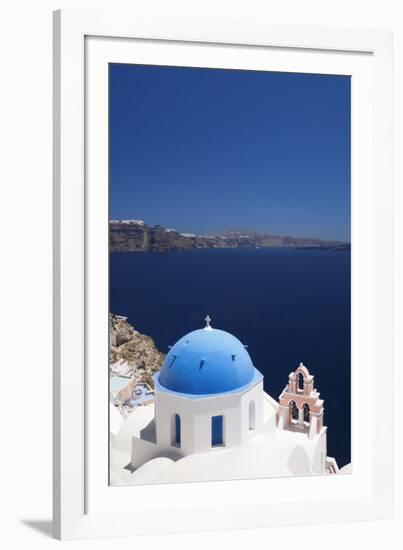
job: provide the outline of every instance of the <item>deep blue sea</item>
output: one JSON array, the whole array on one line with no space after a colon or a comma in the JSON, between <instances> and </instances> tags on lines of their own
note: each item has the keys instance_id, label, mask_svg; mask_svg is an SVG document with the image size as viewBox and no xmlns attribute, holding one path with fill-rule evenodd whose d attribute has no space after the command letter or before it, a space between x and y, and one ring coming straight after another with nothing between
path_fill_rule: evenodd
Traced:
<instances>
[{"instance_id":1,"label":"deep blue sea","mask_svg":"<svg viewBox=\"0 0 403 550\"><path fill-rule=\"evenodd\" d=\"M112 313L124 315L137 330L152 337L160 350L166 353L171 345L187 332L202 327L207 313L211 316L213 326L232 333L247 345L254 364L263 373L265 390L277 399L287 382L288 375L302 361L315 377L315 385L325 402L325 423L328 427L328 454L335 457L340 467L349 462L351 449L350 432L350 252L342 251L275 248L239 249L202 249L185 252L151 253L112 253L110 260L110 309Z\"/></svg>"}]
</instances>

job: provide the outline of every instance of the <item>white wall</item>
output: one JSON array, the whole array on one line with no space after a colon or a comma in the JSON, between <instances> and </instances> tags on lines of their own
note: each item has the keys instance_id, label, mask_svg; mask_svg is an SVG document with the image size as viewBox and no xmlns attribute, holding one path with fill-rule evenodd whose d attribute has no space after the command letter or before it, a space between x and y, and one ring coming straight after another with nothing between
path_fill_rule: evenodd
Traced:
<instances>
[{"instance_id":1,"label":"white wall","mask_svg":"<svg viewBox=\"0 0 403 550\"><path fill-rule=\"evenodd\" d=\"M175 415L179 414L181 426L181 438L180 453L184 455L202 452L207 452L211 450L211 416L223 415L223 430L225 447L233 447L244 443L249 438L249 405L252 400L255 404L256 429L261 428L263 419L263 383L260 382L242 392L231 393L226 395L215 395L200 399L191 399L173 394L165 391L157 391L155 403L157 444L159 448L170 448L175 430Z\"/></svg>"},{"instance_id":2,"label":"white wall","mask_svg":"<svg viewBox=\"0 0 403 550\"><path fill-rule=\"evenodd\" d=\"M0 299L2 347L1 359L3 379L17 384L13 387L2 385L1 409L2 431L1 470L2 474L0 543L8 549L28 547L46 549L61 544L45 536L51 511L51 188L51 10L66 6L86 8L141 6L137 0L9 0L1 5L0 28L1 54L0 119L1 183L0 218L2 242ZM395 97L403 97L403 20L400 0L216 0L147 0L147 9L168 13L212 13L224 16L257 16L261 13L275 21L332 25L390 28L395 30ZM363 548L376 549L391 546L393 538L401 539L396 520L392 522L373 522L356 525L335 525L208 534L142 538L140 542L150 549L162 547L180 549L265 547L279 548L285 539L295 539L300 550L310 547L313 538L328 550L339 549L349 540L357 540ZM396 180L403 181L401 158L403 117L401 100L395 109L395 146ZM133 540L73 542L73 548L133 548ZM402 287L397 290L396 329L402 334ZM396 269L403 281L402 261L403 247L401 239L395 246L398 259ZM401 187L396 189L396 211L401 209L403 196ZM403 387L402 373L396 371L395 387ZM396 338L396 351L401 359L401 338ZM401 462L401 432L396 447ZM398 512L401 517L401 497L398 497ZM403 231L401 214L397 226ZM401 489L401 477L398 471L398 485Z\"/></svg>"}]
</instances>

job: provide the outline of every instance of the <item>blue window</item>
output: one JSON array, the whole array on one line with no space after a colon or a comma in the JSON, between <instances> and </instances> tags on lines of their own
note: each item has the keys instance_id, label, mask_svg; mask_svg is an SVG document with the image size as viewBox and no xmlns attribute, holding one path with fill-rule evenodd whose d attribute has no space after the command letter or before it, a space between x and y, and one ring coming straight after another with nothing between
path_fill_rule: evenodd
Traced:
<instances>
[{"instance_id":1,"label":"blue window","mask_svg":"<svg viewBox=\"0 0 403 550\"><path fill-rule=\"evenodd\" d=\"M220 416L213 416L212 419L212 446L221 445L223 444L223 415L218 415Z\"/></svg>"},{"instance_id":2,"label":"blue window","mask_svg":"<svg viewBox=\"0 0 403 550\"><path fill-rule=\"evenodd\" d=\"M181 420L179 415L177 414L175 414L175 443L179 445L180 445L181 441Z\"/></svg>"}]
</instances>

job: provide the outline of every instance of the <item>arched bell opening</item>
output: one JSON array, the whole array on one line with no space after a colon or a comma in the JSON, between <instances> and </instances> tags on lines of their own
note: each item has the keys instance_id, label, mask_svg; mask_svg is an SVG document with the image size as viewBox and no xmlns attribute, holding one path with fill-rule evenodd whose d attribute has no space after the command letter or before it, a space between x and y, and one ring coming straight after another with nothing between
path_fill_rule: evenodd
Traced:
<instances>
[{"instance_id":1,"label":"arched bell opening","mask_svg":"<svg viewBox=\"0 0 403 550\"><path fill-rule=\"evenodd\" d=\"M297 374L296 382L297 388L297 392L303 393L304 391L304 386L305 382L303 374L300 372L298 373Z\"/></svg>"},{"instance_id":2,"label":"arched bell opening","mask_svg":"<svg viewBox=\"0 0 403 550\"><path fill-rule=\"evenodd\" d=\"M295 401L293 400L291 400L289 404L290 415L290 419L292 423L294 421L297 422L298 420L298 408Z\"/></svg>"},{"instance_id":3,"label":"arched bell opening","mask_svg":"<svg viewBox=\"0 0 403 550\"><path fill-rule=\"evenodd\" d=\"M308 404L306 402L303 406L303 418L304 422L308 423L309 425L310 421L310 408Z\"/></svg>"}]
</instances>

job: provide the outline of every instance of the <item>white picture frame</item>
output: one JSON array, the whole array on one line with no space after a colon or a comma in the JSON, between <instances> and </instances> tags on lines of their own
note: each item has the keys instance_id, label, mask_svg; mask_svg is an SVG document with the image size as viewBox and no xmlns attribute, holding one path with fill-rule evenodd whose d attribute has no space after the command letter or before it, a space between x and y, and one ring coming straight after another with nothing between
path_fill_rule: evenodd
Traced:
<instances>
[{"instance_id":1,"label":"white picture frame","mask_svg":"<svg viewBox=\"0 0 403 550\"><path fill-rule=\"evenodd\" d=\"M261 20L228 20L181 17L148 17L144 14L109 12L91 13L63 11L54 13L54 415L54 537L63 539L164 533L387 518L392 514L392 142L392 36L391 32L271 24ZM107 193L107 164L105 102L107 95L104 66L110 61L136 62L141 57L155 63L169 64L171 55L182 55L182 65L211 66L207 50L214 51L217 60L225 49L225 56L216 63L230 64L231 51L237 50L237 63L266 63L265 53L271 51L270 61L279 70L330 72L354 75L352 118L354 136L352 150L353 317L353 358L352 401L354 406L355 468L350 476L337 476L293 479L296 498L284 497L291 479L259 480L177 485L109 488L107 484L107 410L99 412L105 394L91 392L91 382L100 372L93 368L106 358L108 328L104 297L107 286ZM288 513L291 502L305 503L294 517ZM135 505L132 491L141 492L141 503ZM382 363L380 374L374 369Z\"/></svg>"}]
</instances>

